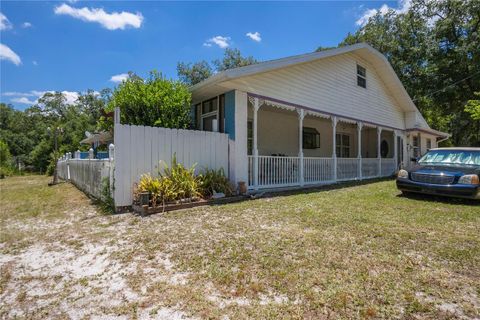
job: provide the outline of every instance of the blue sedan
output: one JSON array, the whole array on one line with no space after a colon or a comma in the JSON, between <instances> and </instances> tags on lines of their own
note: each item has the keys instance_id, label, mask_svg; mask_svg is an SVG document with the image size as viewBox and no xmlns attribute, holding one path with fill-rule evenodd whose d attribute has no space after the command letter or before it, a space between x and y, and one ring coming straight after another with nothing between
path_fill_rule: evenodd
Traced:
<instances>
[{"instance_id":1,"label":"blue sedan","mask_svg":"<svg viewBox=\"0 0 480 320\"><path fill-rule=\"evenodd\" d=\"M467 198L476 199L480 199L480 148L439 148L428 151L422 158L418 160L416 165L408 171L403 169L398 172L396 183L397 187L402 193L407 194L411 192Z\"/></svg>"}]
</instances>

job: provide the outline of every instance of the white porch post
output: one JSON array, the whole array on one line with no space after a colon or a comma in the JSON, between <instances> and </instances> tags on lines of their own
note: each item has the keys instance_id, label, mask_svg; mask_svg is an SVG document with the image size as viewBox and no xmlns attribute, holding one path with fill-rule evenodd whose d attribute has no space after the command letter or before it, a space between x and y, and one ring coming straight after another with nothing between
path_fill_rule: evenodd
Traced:
<instances>
[{"instance_id":1,"label":"white porch post","mask_svg":"<svg viewBox=\"0 0 480 320\"><path fill-rule=\"evenodd\" d=\"M254 158L253 179L254 189L258 191L258 145L257 147L258 140L257 133L258 133L257 129L258 121L258 111L260 106L258 98L254 98L253 109L253 152Z\"/></svg>"},{"instance_id":2,"label":"white porch post","mask_svg":"<svg viewBox=\"0 0 480 320\"><path fill-rule=\"evenodd\" d=\"M396 130L393 131L394 143L394 158L395 172L397 172L398 168L398 134Z\"/></svg>"},{"instance_id":3,"label":"white porch post","mask_svg":"<svg viewBox=\"0 0 480 320\"><path fill-rule=\"evenodd\" d=\"M334 116L332 117L333 137L332 157L333 159L333 180L336 181L337 181L337 164L336 145L336 131L337 121L338 121L336 116Z\"/></svg>"},{"instance_id":4,"label":"white porch post","mask_svg":"<svg viewBox=\"0 0 480 320\"><path fill-rule=\"evenodd\" d=\"M380 154L381 148L381 135L382 129L381 127L377 127L377 151L378 169L378 176L381 176L381 152Z\"/></svg>"},{"instance_id":5,"label":"white porch post","mask_svg":"<svg viewBox=\"0 0 480 320\"><path fill-rule=\"evenodd\" d=\"M299 180L300 186L304 186L304 171L303 150L303 122L305 114L303 109L297 109L299 124L299 151L298 155L299 159Z\"/></svg>"},{"instance_id":6,"label":"white porch post","mask_svg":"<svg viewBox=\"0 0 480 320\"><path fill-rule=\"evenodd\" d=\"M357 150L358 166L358 176L361 181L362 177L362 132L363 123L361 122L357 122L357 132L358 130L357 139L357 146L358 144Z\"/></svg>"}]
</instances>

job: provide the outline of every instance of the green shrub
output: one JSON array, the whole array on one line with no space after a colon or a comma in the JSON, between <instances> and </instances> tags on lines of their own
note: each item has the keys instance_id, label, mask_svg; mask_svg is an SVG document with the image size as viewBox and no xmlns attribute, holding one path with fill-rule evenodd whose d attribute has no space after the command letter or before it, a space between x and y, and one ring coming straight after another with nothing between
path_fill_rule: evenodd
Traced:
<instances>
[{"instance_id":1,"label":"green shrub","mask_svg":"<svg viewBox=\"0 0 480 320\"><path fill-rule=\"evenodd\" d=\"M154 207L160 194L160 184L161 184L158 178L154 178L149 174L143 174L140 179L137 189L139 193L149 192L152 202L152 204Z\"/></svg>"},{"instance_id":2,"label":"green shrub","mask_svg":"<svg viewBox=\"0 0 480 320\"><path fill-rule=\"evenodd\" d=\"M153 177L149 174L143 174L134 191L134 198L137 202L141 193L149 192L152 207L158 204L164 205L169 202L188 199L194 199L198 197L209 198L216 192L220 192L228 196L232 195L234 189L225 175L223 169L216 170L212 169L205 169L203 174L195 177L195 165L187 169L183 164L177 162L175 154L172 160L172 164L170 167L165 164L163 172L159 172L159 178Z\"/></svg>"},{"instance_id":3,"label":"green shrub","mask_svg":"<svg viewBox=\"0 0 480 320\"><path fill-rule=\"evenodd\" d=\"M173 198L172 200L178 200L197 197L201 195L200 190L199 180L194 173L195 169L195 165L189 168L185 168L182 164L177 162L175 154L172 159L172 163L171 167L165 166L163 173L160 173L160 179L165 180L170 180L170 182L164 182L165 188L167 188Z\"/></svg>"},{"instance_id":4,"label":"green shrub","mask_svg":"<svg viewBox=\"0 0 480 320\"><path fill-rule=\"evenodd\" d=\"M202 175L199 176L201 189L201 193L203 197L208 198L212 196L214 192L223 193L227 196L231 196L233 192L233 188L230 182L224 173L223 169L214 170L216 169L205 169Z\"/></svg>"}]
</instances>

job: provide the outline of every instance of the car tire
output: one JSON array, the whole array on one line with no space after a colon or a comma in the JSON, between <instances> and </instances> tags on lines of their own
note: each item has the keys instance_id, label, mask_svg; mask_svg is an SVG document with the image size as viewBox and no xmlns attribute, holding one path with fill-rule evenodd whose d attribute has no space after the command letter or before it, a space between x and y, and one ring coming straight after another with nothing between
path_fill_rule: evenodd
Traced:
<instances>
[{"instance_id":1,"label":"car tire","mask_svg":"<svg viewBox=\"0 0 480 320\"><path fill-rule=\"evenodd\" d=\"M402 189L401 194L402 192L402 196L407 197L411 195L411 192L407 191L403 191Z\"/></svg>"}]
</instances>

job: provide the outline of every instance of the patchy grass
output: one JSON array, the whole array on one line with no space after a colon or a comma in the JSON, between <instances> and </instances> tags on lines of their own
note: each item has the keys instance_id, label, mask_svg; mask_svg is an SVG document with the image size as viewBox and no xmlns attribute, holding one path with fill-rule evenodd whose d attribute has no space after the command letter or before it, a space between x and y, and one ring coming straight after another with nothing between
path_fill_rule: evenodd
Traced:
<instances>
[{"instance_id":1,"label":"patchy grass","mask_svg":"<svg viewBox=\"0 0 480 320\"><path fill-rule=\"evenodd\" d=\"M121 316L145 319L219 318L242 319L306 318L310 319L335 318L476 319L480 314L480 205L472 201L418 196L407 198L400 196L392 180L320 190L305 191L228 205L203 207L140 218L130 214L105 216L81 193L69 184L47 187L47 178L39 176L12 177L1 181L0 296L0 317L60 317Z\"/></svg>"}]
</instances>

